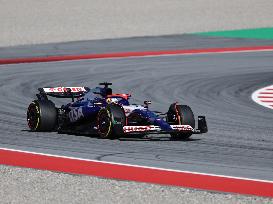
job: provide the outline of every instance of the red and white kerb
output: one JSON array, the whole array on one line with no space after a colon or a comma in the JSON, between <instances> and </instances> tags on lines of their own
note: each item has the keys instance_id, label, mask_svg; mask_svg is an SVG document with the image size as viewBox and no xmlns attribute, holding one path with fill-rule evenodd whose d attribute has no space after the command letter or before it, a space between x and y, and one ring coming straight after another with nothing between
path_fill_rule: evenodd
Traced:
<instances>
[{"instance_id":1,"label":"red and white kerb","mask_svg":"<svg viewBox=\"0 0 273 204\"><path fill-rule=\"evenodd\" d=\"M252 95L252 100L261 105L268 108L273 109L273 85L271 85L266 87L265 87L255 91Z\"/></svg>"}]
</instances>

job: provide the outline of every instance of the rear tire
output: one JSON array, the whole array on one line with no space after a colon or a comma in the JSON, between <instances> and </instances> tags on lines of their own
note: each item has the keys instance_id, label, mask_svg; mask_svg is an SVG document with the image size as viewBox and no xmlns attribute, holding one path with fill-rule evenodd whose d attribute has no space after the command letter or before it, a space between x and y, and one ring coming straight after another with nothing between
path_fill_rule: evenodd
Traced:
<instances>
[{"instance_id":1,"label":"rear tire","mask_svg":"<svg viewBox=\"0 0 273 204\"><path fill-rule=\"evenodd\" d=\"M101 109L98 114L97 119L98 133L101 139L114 139L119 137L123 135L124 134L123 127L125 126L126 122L126 117L124 111L122 107L118 105L110 104L105 108Z\"/></svg>"},{"instance_id":2,"label":"rear tire","mask_svg":"<svg viewBox=\"0 0 273 204\"><path fill-rule=\"evenodd\" d=\"M38 100L34 100L29 106L27 112L27 120L30 130L35 131L51 131L55 130L57 123L57 111L53 102L49 100L44 100L42 101Z\"/></svg>"},{"instance_id":3,"label":"rear tire","mask_svg":"<svg viewBox=\"0 0 273 204\"><path fill-rule=\"evenodd\" d=\"M194 115L190 107L186 105L180 105L172 104L169 109L167 115L167 119L169 123L179 125L189 125L193 128L195 128L195 122ZM189 133L171 133L171 139L174 140L184 140L189 138L192 134L192 132L187 132Z\"/></svg>"}]
</instances>

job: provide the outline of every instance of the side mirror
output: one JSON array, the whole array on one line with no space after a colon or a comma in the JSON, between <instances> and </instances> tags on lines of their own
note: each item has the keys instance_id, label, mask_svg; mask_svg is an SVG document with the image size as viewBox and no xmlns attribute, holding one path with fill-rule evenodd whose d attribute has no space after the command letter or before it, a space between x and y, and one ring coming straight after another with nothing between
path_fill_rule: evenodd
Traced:
<instances>
[{"instance_id":1,"label":"side mirror","mask_svg":"<svg viewBox=\"0 0 273 204\"><path fill-rule=\"evenodd\" d=\"M151 103L151 101L144 101L144 102L145 107L149 108L148 107Z\"/></svg>"}]
</instances>

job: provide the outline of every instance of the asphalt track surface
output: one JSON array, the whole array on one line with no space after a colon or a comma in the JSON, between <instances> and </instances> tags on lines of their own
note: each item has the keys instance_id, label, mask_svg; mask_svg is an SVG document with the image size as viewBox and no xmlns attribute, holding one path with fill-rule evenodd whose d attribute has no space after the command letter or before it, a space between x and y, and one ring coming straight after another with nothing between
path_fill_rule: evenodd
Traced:
<instances>
[{"instance_id":1,"label":"asphalt track surface","mask_svg":"<svg viewBox=\"0 0 273 204\"><path fill-rule=\"evenodd\" d=\"M116 59L108 59L10 65L0 65L0 96L0 143L1 147L84 158L165 168L227 175L269 180L273 180L273 149L272 126L273 112L254 103L251 99L251 93L259 88L273 83L273 52L252 52L248 53L210 54L182 56L170 56ZM95 86L102 81L112 81L115 92L128 92L133 94L132 102L141 103L146 99L152 101L152 109L166 111L171 103L175 101L190 105L196 115L206 115L209 128L209 133L202 135L194 135L190 141L170 141L168 137L158 139L144 140L134 139L104 140L90 137L51 133L36 133L28 132L26 122L26 107L34 97L38 87L51 86Z\"/></svg>"},{"instance_id":2,"label":"asphalt track surface","mask_svg":"<svg viewBox=\"0 0 273 204\"><path fill-rule=\"evenodd\" d=\"M191 49L233 47L243 47L260 46L273 45L273 40L264 40L250 39L234 38L212 37L190 34L184 34L182 35L172 35L152 37L133 37L117 39L110 39L83 41L44 44L36 45L26 45L10 47L0 47L0 59L15 58L53 56L71 55L92 54L104 53L121 52L148 51L154 50L158 51L163 50L174 50Z\"/></svg>"}]
</instances>

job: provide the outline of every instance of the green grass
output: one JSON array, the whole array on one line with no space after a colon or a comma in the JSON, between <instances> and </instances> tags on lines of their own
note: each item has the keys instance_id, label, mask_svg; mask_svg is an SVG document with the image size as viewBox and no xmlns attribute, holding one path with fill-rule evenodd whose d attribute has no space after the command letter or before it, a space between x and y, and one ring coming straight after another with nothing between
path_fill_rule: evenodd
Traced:
<instances>
[{"instance_id":1,"label":"green grass","mask_svg":"<svg viewBox=\"0 0 273 204\"><path fill-rule=\"evenodd\" d=\"M221 37L238 38L245 38L262 39L266 39L273 40L273 27L271 28L266 28L248 29L237 30L221 31L210 32L194 33L198 35L209 36Z\"/></svg>"}]
</instances>

